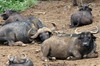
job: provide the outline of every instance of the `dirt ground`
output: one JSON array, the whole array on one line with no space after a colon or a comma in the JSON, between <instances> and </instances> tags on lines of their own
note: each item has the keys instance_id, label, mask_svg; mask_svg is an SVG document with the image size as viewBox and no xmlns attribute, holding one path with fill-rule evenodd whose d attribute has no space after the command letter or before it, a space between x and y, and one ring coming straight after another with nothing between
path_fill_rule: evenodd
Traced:
<instances>
[{"instance_id":1,"label":"dirt ground","mask_svg":"<svg viewBox=\"0 0 100 66\"><path fill-rule=\"evenodd\" d=\"M40 19L47 27L52 28L51 22L52 24L52 22L56 24L58 28L62 30L67 33L74 33L75 28L69 28L70 22L70 18L71 14L77 11L78 7L72 7L70 2L60 1L52 1L48 2L39 2L39 4L37 6L30 8L25 11L22 12L22 15L27 16L25 17L34 16ZM95 36L99 37L96 41L97 45L97 50L99 54L99 57L98 58L94 58L84 59L71 61L65 60L60 60L54 61L44 62L41 60L42 54L41 52L37 53L36 50L39 49L40 49L41 44L36 44L38 43L33 44L29 44L29 45L25 47L13 46L8 46L0 45L0 66L6 66L6 64L8 60L8 58L7 58L9 54L16 55L26 54L28 58L32 60L35 66L100 66L100 46L99 42L100 44L100 33L96 34ZM89 28L93 28L94 26L98 26L100 31L100 20L99 22L100 16L100 3L98 2L99 0L90 4L92 5L90 7L94 8L93 9L92 13L93 13L94 20L93 24L85 26L79 27L78 26L79 30L83 31L88 29Z\"/></svg>"}]
</instances>

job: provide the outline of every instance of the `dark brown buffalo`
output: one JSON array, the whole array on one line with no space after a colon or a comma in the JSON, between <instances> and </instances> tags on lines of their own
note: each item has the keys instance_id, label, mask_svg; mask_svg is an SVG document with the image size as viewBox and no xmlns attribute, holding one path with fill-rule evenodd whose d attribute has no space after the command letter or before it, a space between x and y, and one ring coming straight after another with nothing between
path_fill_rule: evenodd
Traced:
<instances>
[{"instance_id":1,"label":"dark brown buffalo","mask_svg":"<svg viewBox=\"0 0 100 66\"><path fill-rule=\"evenodd\" d=\"M96 37L92 34L94 33L88 32L83 32L79 34L73 34L76 36L72 37L63 37L53 36L43 42L41 49L42 49L43 56L42 60L47 61L49 59L65 59L76 60L81 59L85 57L89 58L93 58L98 57L98 53L96 51L96 42L95 44ZM97 33L97 32L98 31L94 32Z\"/></svg>"}]
</instances>

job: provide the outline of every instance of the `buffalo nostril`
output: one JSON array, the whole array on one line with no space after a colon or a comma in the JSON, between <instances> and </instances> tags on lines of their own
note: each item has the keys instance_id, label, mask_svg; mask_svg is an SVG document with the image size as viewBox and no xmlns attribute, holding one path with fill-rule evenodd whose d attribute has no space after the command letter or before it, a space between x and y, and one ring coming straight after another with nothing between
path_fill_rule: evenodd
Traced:
<instances>
[{"instance_id":1,"label":"buffalo nostril","mask_svg":"<svg viewBox=\"0 0 100 66\"><path fill-rule=\"evenodd\" d=\"M85 42L84 41L83 46L88 46L88 44L89 43Z\"/></svg>"}]
</instances>

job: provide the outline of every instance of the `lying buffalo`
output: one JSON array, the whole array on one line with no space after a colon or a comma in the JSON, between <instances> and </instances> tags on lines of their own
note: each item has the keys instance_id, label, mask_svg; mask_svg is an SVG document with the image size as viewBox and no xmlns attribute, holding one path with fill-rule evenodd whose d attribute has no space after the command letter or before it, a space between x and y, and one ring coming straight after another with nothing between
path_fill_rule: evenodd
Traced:
<instances>
[{"instance_id":1,"label":"lying buffalo","mask_svg":"<svg viewBox=\"0 0 100 66\"><path fill-rule=\"evenodd\" d=\"M96 38L93 34L98 32L98 28L95 32L91 31L92 32L82 32L78 34L74 34L70 36L72 37L68 37L68 34L67 37L55 36L53 36L43 42L41 49L43 54L42 60L47 61L49 59L65 59L76 60L81 59L85 57L89 58L93 58L98 57L98 53L96 51L96 46L95 42ZM75 31L76 33L76 30Z\"/></svg>"},{"instance_id":2,"label":"lying buffalo","mask_svg":"<svg viewBox=\"0 0 100 66\"><path fill-rule=\"evenodd\" d=\"M71 28L80 26L85 25L91 24L93 21L92 12L91 14L92 9L87 5L82 5L82 6L77 13L72 14L71 17L71 25L70 26Z\"/></svg>"},{"instance_id":3,"label":"lying buffalo","mask_svg":"<svg viewBox=\"0 0 100 66\"><path fill-rule=\"evenodd\" d=\"M0 30L0 42L2 43L3 41L4 45L6 43L8 45L12 45L15 43L13 42L20 41L21 41L25 43L30 43L31 42L27 34L28 32L32 27L31 22L28 20L26 20L30 22L20 21L22 22L16 22L18 21L11 23L7 24L1 27Z\"/></svg>"},{"instance_id":4,"label":"lying buffalo","mask_svg":"<svg viewBox=\"0 0 100 66\"><path fill-rule=\"evenodd\" d=\"M33 21L29 18L30 19L25 19L27 20L13 22L5 25L0 28L0 43L3 43L8 45L12 45L15 43L13 42L20 41L21 41L25 43L29 43L33 41L35 39L30 38L29 34L32 33L33 34L37 34L37 30L40 30L38 28L36 29L34 26L33 28L34 24L33 23L34 19ZM42 32L40 32L36 38L39 39L40 39L41 42L41 39L45 40L50 37L50 33L49 35L50 32L47 30L45 28L45 31L43 27L43 29L41 28ZM37 22L36 24L39 28L40 26L37 25L40 25L40 22Z\"/></svg>"},{"instance_id":5,"label":"lying buffalo","mask_svg":"<svg viewBox=\"0 0 100 66\"><path fill-rule=\"evenodd\" d=\"M1 14L1 16L3 19L4 21L5 19L5 23L3 25L7 24L12 22L25 20L25 17L23 16L18 12L14 10L7 10L2 13L4 14Z\"/></svg>"},{"instance_id":6,"label":"lying buffalo","mask_svg":"<svg viewBox=\"0 0 100 66\"><path fill-rule=\"evenodd\" d=\"M34 66L33 62L29 59L25 57L13 56L11 56L7 59L9 60L8 65L9 66Z\"/></svg>"}]
</instances>

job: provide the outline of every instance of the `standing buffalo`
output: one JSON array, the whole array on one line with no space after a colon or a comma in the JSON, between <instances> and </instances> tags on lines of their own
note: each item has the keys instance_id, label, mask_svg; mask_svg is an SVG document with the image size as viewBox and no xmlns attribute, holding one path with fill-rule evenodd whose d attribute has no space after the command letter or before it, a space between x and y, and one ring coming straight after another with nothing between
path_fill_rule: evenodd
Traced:
<instances>
[{"instance_id":1,"label":"standing buffalo","mask_svg":"<svg viewBox=\"0 0 100 66\"><path fill-rule=\"evenodd\" d=\"M87 5L82 5L82 6L77 13L72 14L71 17L71 23L70 27L72 28L73 27L78 27L79 26L91 24L93 21L92 12L91 14L92 9Z\"/></svg>"},{"instance_id":2,"label":"standing buffalo","mask_svg":"<svg viewBox=\"0 0 100 66\"><path fill-rule=\"evenodd\" d=\"M66 59L75 60L82 59L84 57L93 58L98 57L98 53L96 51L96 46L95 42L96 38L93 34L92 30L91 32L82 32L78 34L74 34L74 36L70 37L63 37L53 36L43 42L41 49L43 54L42 60L47 61L49 59ZM98 28L97 30L93 33L97 33L98 32ZM76 33L76 30L75 31Z\"/></svg>"},{"instance_id":3,"label":"standing buffalo","mask_svg":"<svg viewBox=\"0 0 100 66\"><path fill-rule=\"evenodd\" d=\"M25 57L22 58L18 56L11 56L8 58L9 60L8 66L34 66L33 62L29 59Z\"/></svg>"},{"instance_id":4,"label":"standing buffalo","mask_svg":"<svg viewBox=\"0 0 100 66\"><path fill-rule=\"evenodd\" d=\"M0 16L4 19L2 20L5 20L5 23L3 25L7 24L12 22L25 20L25 17L21 15L20 14L20 13L14 10L8 10L4 11L4 13Z\"/></svg>"}]
</instances>

